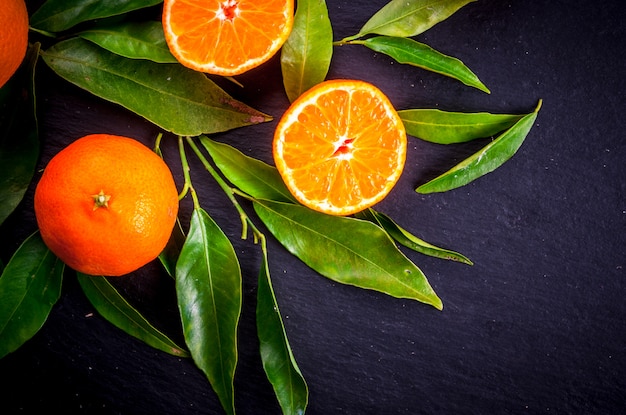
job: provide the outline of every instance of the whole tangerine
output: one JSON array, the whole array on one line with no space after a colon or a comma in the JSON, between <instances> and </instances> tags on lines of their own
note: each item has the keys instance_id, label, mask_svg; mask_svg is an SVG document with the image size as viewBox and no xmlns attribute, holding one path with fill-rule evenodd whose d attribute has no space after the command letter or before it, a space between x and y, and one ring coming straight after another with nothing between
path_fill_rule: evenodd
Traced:
<instances>
[{"instance_id":1,"label":"whole tangerine","mask_svg":"<svg viewBox=\"0 0 626 415\"><path fill-rule=\"evenodd\" d=\"M25 56L28 44L28 37L29 23L27 9L24 0L3 0L2 8L0 6L0 88L11 78L23 60Z\"/></svg>"},{"instance_id":2,"label":"whole tangerine","mask_svg":"<svg viewBox=\"0 0 626 415\"><path fill-rule=\"evenodd\" d=\"M171 171L165 162L146 146L131 138L104 134L93 134L78 139L57 153L48 163L35 190L34 207L38 226L43 240L50 250L68 266L80 272L91 275L120 276L136 270L156 258L166 246L175 224L179 205L177 189Z\"/></svg>"}]
</instances>

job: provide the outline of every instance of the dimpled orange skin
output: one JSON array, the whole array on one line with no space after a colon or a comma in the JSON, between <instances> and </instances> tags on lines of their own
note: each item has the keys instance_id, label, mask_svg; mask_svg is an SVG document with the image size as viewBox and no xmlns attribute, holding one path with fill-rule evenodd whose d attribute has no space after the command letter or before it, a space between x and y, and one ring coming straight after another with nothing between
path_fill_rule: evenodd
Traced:
<instances>
[{"instance_id":1,"label":"dimpled orange skin","mask_svg":"<svg viewBox=\"0 0 626 415\"><path fill-rule=\"evenodd\" d=\"M94 134L78 139L55 155L45 168L35 192L34 205L37 222L43 240L51 251L68 266L80 272L91 275L120 276L136 270L156 258L167 244L176 220L179 205L177 189L170 170L164 161L147 147L131 138L102 134Z\"/></svg>"},{"instance_id":2,"label":"dimpled orange skin","mask_svg":"<svg viewBox=\"0 0 626 415\"><path fill-rule=\"evenodd\" d=\"M2 0L2 4L0 7L0 88L11 78L25 57L28 43L28 26L29 24L26 6L23 0Z\"/></svg>"}]
</instances>

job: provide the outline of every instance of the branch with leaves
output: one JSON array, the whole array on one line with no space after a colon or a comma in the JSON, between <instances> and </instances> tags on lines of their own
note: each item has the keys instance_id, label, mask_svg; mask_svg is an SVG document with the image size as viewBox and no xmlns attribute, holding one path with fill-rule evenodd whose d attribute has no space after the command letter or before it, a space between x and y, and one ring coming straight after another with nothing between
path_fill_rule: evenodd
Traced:
<instances>
[{"instance_id":1,"label":"branch with leaves","mask_svg":"<svg viewBox=\"0 0 626 415\"><path fill-rule=\"evenodd\" d=\"M228 143L215 141L210 135L270 121L274 118L233 98L208 77L178 64L167 48L160 22L123 19L132 11L158 7L160 0L90 1L48 0L30 17L33 41L20 71L1 91L2 104L0 162L4 176L0 186L0 222L4 221L18 205L32 180L40 149L35 113L35 66L39 58L62 79L145 118L165 132L178 137L184 180L181 198L190 195L194 203L190 223L177 225L160 261L174 279L185 346L177 345L129 304L106 278L78 275L81 288L96 310L112 324L156 349L181 357L191 357L210 382L226 413L235 414L233 378L238 359L237 331L242 305L242 279L239 260L230 240L201 205L189 173L188 152L198 158L232 203L241 223L244 240L250 232L262 258L259 272L256 317L262 364L284 414L304 414L309 399L307 385L294 357L272 285L266 237L238 201L249 201L262 224L287 250L318 273L334 281L418 301L442 310L443 304L418 266L402 253L400 246L431 256L472 265L472 261L460 253L431 244L412 234L385 214L370 208L351 217L328 216L297 204L273 166L246 155ZM336 41L325 1L298 0L293 29L280 54L284 90L290 101L327 78L334 48L363 46L405 64L442 74L489 94L489 90L463 62L412 39L467 5L472 0L392 0L369 19L356 34ZM398 111L409 135L435 144L450 145L492 136L493 141L455 167L415 189L421 193L442 192L460 187L498 168L515 154L532 128L542 101L528 114L457 113L431 109L406 109ZM36 231L13 254L0 276L0 358L17 349L40 330L60 296L65 266L44 245ZM154 149L160 154L161 133ZM3 137L22 136L19 142Z\"/></svg>"}]
</instances>

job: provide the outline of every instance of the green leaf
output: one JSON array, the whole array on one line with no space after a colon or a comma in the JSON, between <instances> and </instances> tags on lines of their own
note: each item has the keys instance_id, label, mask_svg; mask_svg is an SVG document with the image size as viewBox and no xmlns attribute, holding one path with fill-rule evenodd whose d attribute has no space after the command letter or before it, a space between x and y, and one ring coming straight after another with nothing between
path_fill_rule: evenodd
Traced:
<instances>
[{"instance_id":1,"label":"green leaf","mask_svg":"<svg viewBox=\"0 0 626 415\"><path fill-rule=\"evenodd\" d=\"M463 6L476 0L392 0L371 17L353 38L361 37L367 34L376 34L400 37L412 37L424 32L438 23L448 18Z\"/></svg>"},{"instance_id":2,"label":"green leaf","mask_svg":"<svg viewBox=\"0 0 626 415\"><path fill-rule=\"evenodd\" d=\"M160 127L177 135L188 136L196 136L205 133L213 133L253 124L269 121L270 117L234 99L225 92L203 74L184 67L178 64L161 64L144 60L128 59L107 51L88 41L77 37L58 43L43 53L43 59L58 75L101 98L114 102L144 117Z\"/></svg>"},{"instance_id":3,"label":"green leaf","mask_svg":"<svg viewBox=\"0 0 626 415\"><path fill-rule=\"evenodd\" d=\"M177 218L174 228L166 246L162 252L160 253L158 258L166 271L171 277L175 277L175 270L176 264L186 237L182 229L179 218Z\"/></svg>"},{"instance_id":4,"label":"green leaf","mask_svg":"<svg viewBox=\"0 0 626 415\"><path fill-rule=\"evenodd\" d=\"M21 201L33 177L39 155L38 124L37 126L34 83L35 65L38 57L40 44L36 43L28 48L27 54L21 66L12 77L0 90L0 225L11 214Z\"/></svg>"},{"instance_id":5,"label":"green leaf","mask_svg":"<svg viewBox=\"0 0 626 415\"><path fill-rule=\"evenodd\" d=\"M333 33L325 0L298 0L296 12L294 18L294 25L289 37L281 49L281 67L283 78L283 82L288 98L292 102L305 91L317 84L324 81L328 72L333 52Z\"/></svg>"},{"instance_id":6,"label":"green leaf","mask_svg":"<svg viewBox=\"0 0 626 415\"><path fill-rule=\"evenodd\" d=\"M275 167L254 158L245 155L235 148L227 144L217 142L206 137L202 136L200 140L202 144L209 153L216 165L229 181L242 191L255 198L289 202L295 202L295 200L285 185L278 171Z\"/></svg>"},{"instance_id":7,"label":"green leaf","mask_svg":"<svg viewBox=\"0 0 626 415\"><path fill-rule=\"evenodd\" d=\"M103 48L109 51L127 58L136 59L146 59L160 63L177 63L176 59L171 53L166 42L161 22L151 21L145 22L128 22L96 28L79 33L80 37L91 41Z\"/></svg>"},{"instance_id":8,"label":"green leaf","mask_svg":"<svg viewBox=\"0 0 626 415\"><path fill-rule=\"evenodd\" d=\"M159 350L175 356L188 357L189 353L152 325L145 317L129 304L111 284L107 278L100 276L93 276L77 273L78 280L84 293L99 314L112 324L132 336Z\"/></svg>"},{"instance_id":9,"label":"green leaf","mask_svg":"<svg viewBox=\"0 0 626 415\"><path fill-rule=\"evenodd\" d=\"M386 232L373 223L353 218L327 215L298 205L268 201L258 200L253 203L255 211L270 231L285 248L323 276L341 283L382 292L395 297L413 299L432 305L438 309L442 309L442 303L431 287L422 271L401 252Z\"/></svg>"},{"instance_id":10,"label":"green leaf","mask_svg":"<svg viewBox=\"0 0 626 415\"><path fill-rule=\"evenodd\" d=\"M444 75L460 81L464 84L478 89L489 94L491 92L468 67L463 62L456 58L440 53L429 46L411 39L398 37L382 36L376 36L363 41L353 41L352 44L361 44L377 52L385 54L391 57L402 64L407 64L418 67Z\"/></svg>"},{"instance_id":11,"label":"green leaf","mask_svg":"<svg viewBox=\"0 0 626 415\"><path fill-rule=\"evenodd\" d=\"M51 32L60 32L86 21L119 15L135 10L152 6L161 3L161 0L53 0L48 0L30 17L30 25L36 29Z\"/></svg>"},{"instance_id":12,"label":"green leaf","mask_svg":"<svg viewBox=\"0 0 626 415\"><path fill-rule=\"evenodd\" d=\"M370 208L356 214L356 217L375 223L387 232L395 241L408 248L426 255L435 257L464 263L469 265L473 265L472 261L463 255L459 253L435 246L417 237L401 227L392 219L388 216Z\"/></svg>"},{"instance_id":13,"label":"green leaf","mask_svg":"<svg viewBox=\"0 0 626 415\"><path fill-rule=\"evenodd\" d=\"M37 333L45 322L52 308L60 297L64 265L46 246L37 231L25 240L12 257L0 276L0 358L16 350Z\"/></svg>"},{"instance_id":14,"label":"green leaf","mask_svg":"<svg viewBox=\"0 0 626 415\"><path fill-rule=\"evenodd\" d=\"M486 174L491 172L502 165L514 155L522 144L533 125L537 117L542 102L541 99L535 111L525 116L482 149L444 173L430 181L418 187L416 191L420 193L425 193L442 192L457 188L467 184Z\"/></svg>"},{"instance_id":15,"label":"green leaf","mask_svg":"<svg viewBox=\"0 0 626 415\"><path fill-rule=\"evenodd\" d=\"M242 303L242 284L240 267L234 250L227 237L204 210L196 207L192 215L188 235L176 266L176 290L185 339L194 362L205 373L227 414L235 414L233 379L238 357L237 346L237 329Z\"/></svg>"},{"instance_id":16,"label":"green leaf","mask_svg":"<svg viewBox=\"0 0 626 415\"><path fill-rule=\"evenodd\" d=\"M408 134L426 141L441 144L449 144L465 142L478 138L490 137L512 126L523 117L523 115L503 114L494 114L483 112L473 113L448 112L435 109L411 109L397 111L402 120Z\"/></svg>"},{"instance_id":17,"label":"green leaf","mask_svg":"<svg viewBox=\"0 0 626 415\"><path fill-rule=\"evenodd\" d=\"M272 285L268 265L267 253L264 244L263 249L263 256L258 281L256 316L257 330L260 343L260 352L264 369L268 379L271 383L284 415L301 415L305 413L308 400L308 388L304 378L298 366L290 346Z\"/></svg>"}]
</instances>

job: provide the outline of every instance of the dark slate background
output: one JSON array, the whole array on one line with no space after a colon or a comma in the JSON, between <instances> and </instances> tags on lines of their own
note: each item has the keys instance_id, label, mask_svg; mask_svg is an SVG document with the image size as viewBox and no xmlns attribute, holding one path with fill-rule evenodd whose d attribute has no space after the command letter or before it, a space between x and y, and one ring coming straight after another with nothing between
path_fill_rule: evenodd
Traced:
<instances>
[{"instance_id":1,"label":"dark slate background","mask_svg":"<svg viewBox=\"0 0 626 415\"><path fill-rule=\"evenodd\" d=\"M336 47L329 78L358 78L380 86L397 108L438 108L452 111L531 112L541 98L544 106L523 146L505 166L465 187L442 194L417 195L414 188L460 161L486 142L444 147L411 138L406 169L393 193L377 207L426 241L464 253L476 263L472 267L406 252L422 268L445 304L441 312L423 304L333 283L307 268L270 238L271 272L292 348L310 388L309 414L614 414L623 411L626 401L626 271L626 201L624 116L626 15L621 1L509 1L481 0L466 7L416 39L464 61L493 92L488 95L440 75L401 65L359 46ZM206 379L190 360L176 358L154 350L117 329L98 316L82 294L72 273L66 274L62 296L41 331L17 351L1 360L0 413L9 414L56 410L62 413L111 414L221 414L222 410ZM126 134L150 145L159 130L139 117L61 81L42 64L38 68L38 103L43 151L40 168L68 142L88 133ZM276 414L281 413L260 365L254 318L259 249L249 241L239 241L240 222L233 208L196 162L192 166L202 203L235 243L244 276L244 307L240 327L240 359L236 375L236 404L239 414ZM177 341L180 336L172 281L153 264L127 278L114 281L131 302ZM230 93L278 119L288 104L282 91L278 59L239 78L245 89L224 82ZM385 1L327 0L336 40L354 33ZM270 144L275 122L215 136L256 157L271 162ZM17 213L1 229L4 262L34 228L31 188ZM181 175L175 144L167 135L163 150L180 184ZM187 199L182 206L185 219L190 205Z\"/></svg>"}]
</instances>

